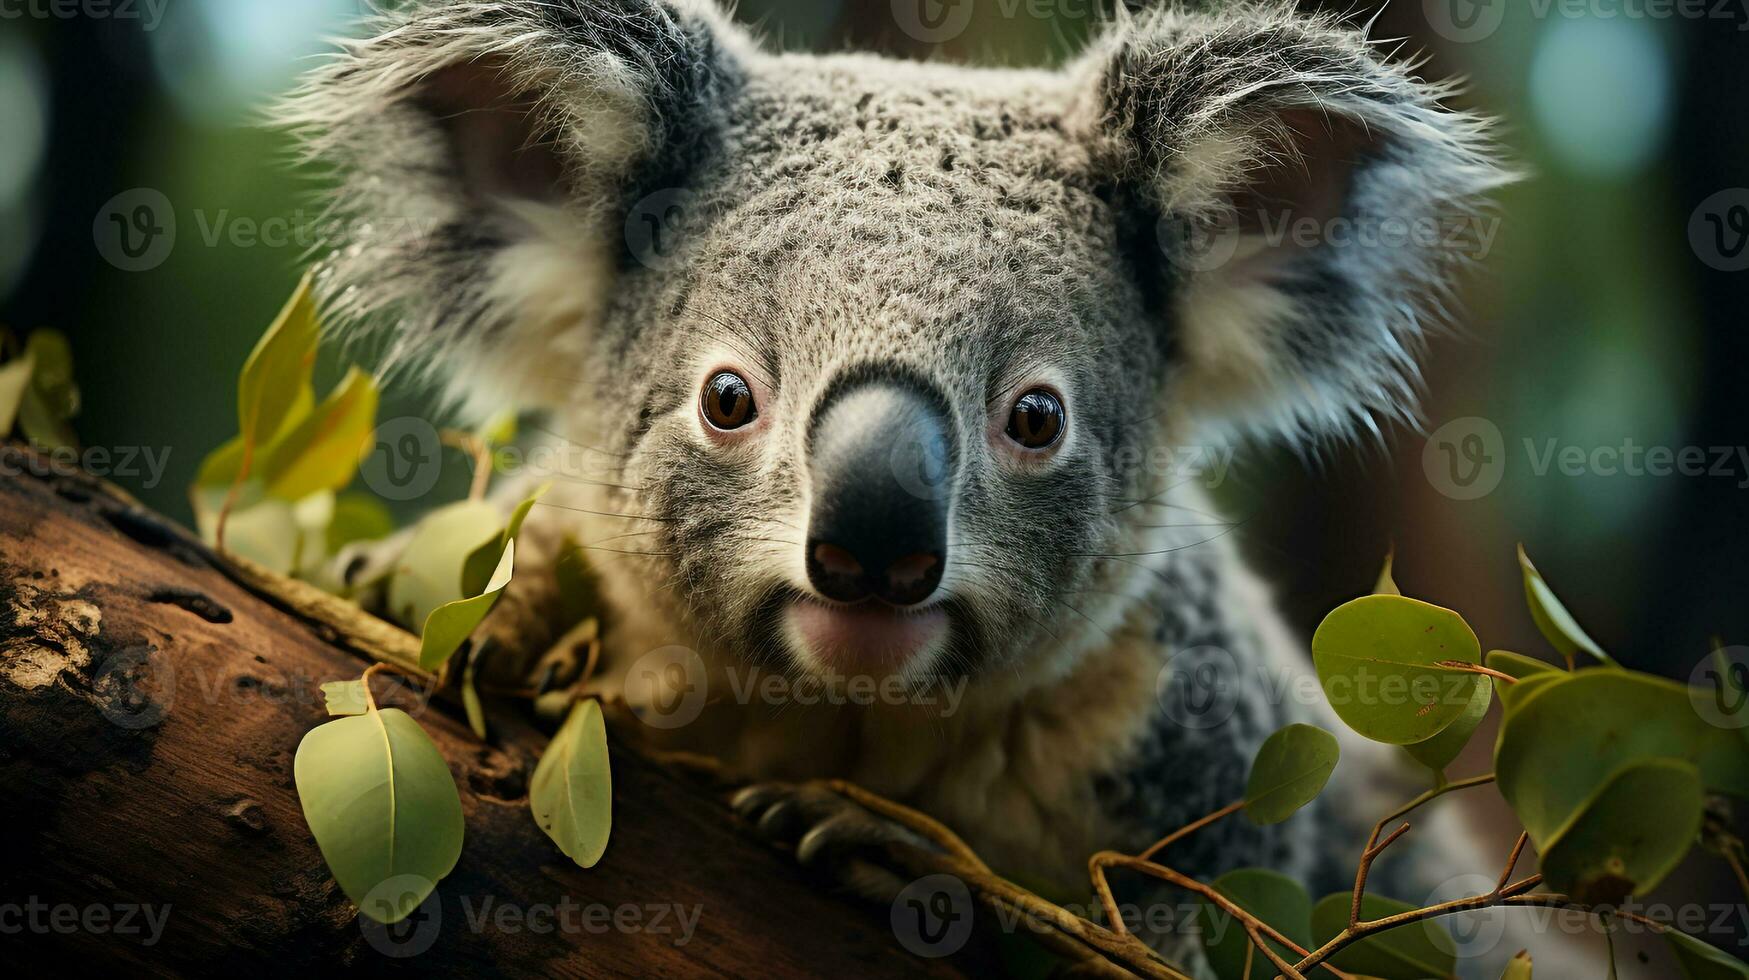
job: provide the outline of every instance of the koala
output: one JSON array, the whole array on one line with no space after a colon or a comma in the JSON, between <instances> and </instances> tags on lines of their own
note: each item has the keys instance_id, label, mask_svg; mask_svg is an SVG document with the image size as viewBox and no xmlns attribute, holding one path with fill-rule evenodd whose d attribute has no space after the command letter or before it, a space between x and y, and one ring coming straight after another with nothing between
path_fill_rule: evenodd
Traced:
<instances>
[{"instance_id":1,"label":"koala","mask_svg":"<svg viewBox=\"0 0 1749 980\"><path fill-rule=\"evenodd\" d=\"M801 853L828 853L829 831L869 841L879 820L848 820L812 781L841 778L935 816L1003 874L1085 901L1087 857L1103 848L1132 852L1241 796L1252 756L1269 733L1298 720L1344 732L1310 682L1306 644L1291 635L1193 474L1159 463L1163 450L1273 439L1316 451L1413 415L1422 338L1438 324L1458 255L1424 235L1387 246L1270 236L1279 219L1409 224L1471 217L1509 177L1484 118L1446 106L1452 91L1381 55L1352 24L1265 0L1115 12L1080 55L1054 71L772 52L707 0L414 0L381 13L309 75L281 109L310 158L332 171L341 228L316 277L331 322L384 339L389 362L421 372L464 417L535 412L565 465L527 525L503 619L518 653L539 655L555 634L553 568L579 550L601 578L605 607L603 685L643 713L698 691L686 724L648 726L653 744L706 753L757 784L738 802L767 831L806 836ZM1323 890L1348 889L1366 825L1408 795L1384 749L1351 741L1325 800L1278 828L1227 819L1186 840L1162 859L1192 875L1268 866ZM1381 863L1377 882L1426 880L1431 860ZM846 697L797 697L843 683Z\"/></svg>"}]
</instances>

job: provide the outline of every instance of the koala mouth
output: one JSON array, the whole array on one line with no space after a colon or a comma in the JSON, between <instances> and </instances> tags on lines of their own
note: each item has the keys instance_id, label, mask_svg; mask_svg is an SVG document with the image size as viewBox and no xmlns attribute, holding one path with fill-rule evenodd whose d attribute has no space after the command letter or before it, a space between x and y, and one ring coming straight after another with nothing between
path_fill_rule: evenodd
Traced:
<instances>
[{"instance_id":1,"label":"koala mouth","mask_svg":"<svg viewBox=\"0 0 1749 980\"><path fill-rule=\"evenodd\" d=\"M792 648L812 664L836 672L854 675L888 676L925 663L946 644L951 620L946 610L939 605L919 610L901 610L880 602L867 601L852 605L829 604L798 594L787 603L783 615L784 629Z\"/></svg>"}]
</instances>

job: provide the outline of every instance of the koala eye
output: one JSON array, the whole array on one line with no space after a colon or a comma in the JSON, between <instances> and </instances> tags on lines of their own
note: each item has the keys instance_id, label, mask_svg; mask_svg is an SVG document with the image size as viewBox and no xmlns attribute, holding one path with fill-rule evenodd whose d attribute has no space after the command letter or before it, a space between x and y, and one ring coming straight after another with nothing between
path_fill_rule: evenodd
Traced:
<instances>
[{"instance_id":1,"label":"koala eye","mask_svg":"<svg viewBox=\"0 0 1749 980\"><path fill-rule=\"evenodd\" d=\"M1034 389L1020 396L1011 412L1006 431L1010 438L1024 448L1038 450L1049 448L1060 439L1066 424L1066 412L1059 398L1046 389Z\"/></svg>"},{"instance_id":2,"label":"koala eye","mask_svg":"<svg viewBox=\"0 0 1749 980\"><path fill-rule=\"evenodd\" d=\"M746 381L737 374L725 371L714 375L705 385L701 399L701 410L708 423L718 430L729 431L739 429L753 422L758 415L752 390Z\"/></svg>"}]
</instances>

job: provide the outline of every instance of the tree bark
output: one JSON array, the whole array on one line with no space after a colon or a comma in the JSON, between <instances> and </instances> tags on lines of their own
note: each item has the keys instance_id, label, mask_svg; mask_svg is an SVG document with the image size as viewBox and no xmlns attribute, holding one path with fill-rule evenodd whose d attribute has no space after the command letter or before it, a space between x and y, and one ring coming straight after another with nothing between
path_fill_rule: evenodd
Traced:
<instances>
[{"instance_id":1,"label":"tree bark","mask_svg":"<svg viewBox=\"0 0 1749 980\"><path fill-rule=\"evenodd\" d=\"M467 834L461 861L427 906L396 931L363 923L331 877L306 826L293 783L292 760L303 733L326 720L319 684L360 675L370 645L258 594L247 575L109 486L6 445L7 476L0 478L0 818L7 831L6 857L0 861L0 941L10 962L104 963L158 974L218 970L310 975L312 968L359 967L521 975L817 975L850 968L859 976L958 975L991 965L977 944L952 961L914 958L896 943L885 912L834 898L784 854L741 830L712 791L614 746L614 837L604 860L591 871L575 867L537 828L527 809L526 783L545 738L512 712L498 711L488 745L474 738L451 706L378 680L379 699L414 712L458 777Z\"/></svg>"}]
</instances>

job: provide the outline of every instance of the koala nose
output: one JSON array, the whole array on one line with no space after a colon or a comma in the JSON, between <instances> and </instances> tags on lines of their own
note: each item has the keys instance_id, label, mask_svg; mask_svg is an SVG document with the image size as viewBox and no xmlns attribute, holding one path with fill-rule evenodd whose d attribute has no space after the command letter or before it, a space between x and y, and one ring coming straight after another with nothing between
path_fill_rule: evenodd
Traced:
<instances>
[{"instance_id":1,"label":"koala nose","mask_svg":"<svg viewBox=\"0 0 1749 980\"><path fill-rule=\"evenodd\" d=\"M929 398L894 383L868 383L837 395L816 417L810 437L808 455L813 499L805 560L811 585L828 599L849 603L875 596L894 606L912 606L927 600L939 586L945 566L952 463L950 430L942 412Z\"/></svg>"}]
</instances>

